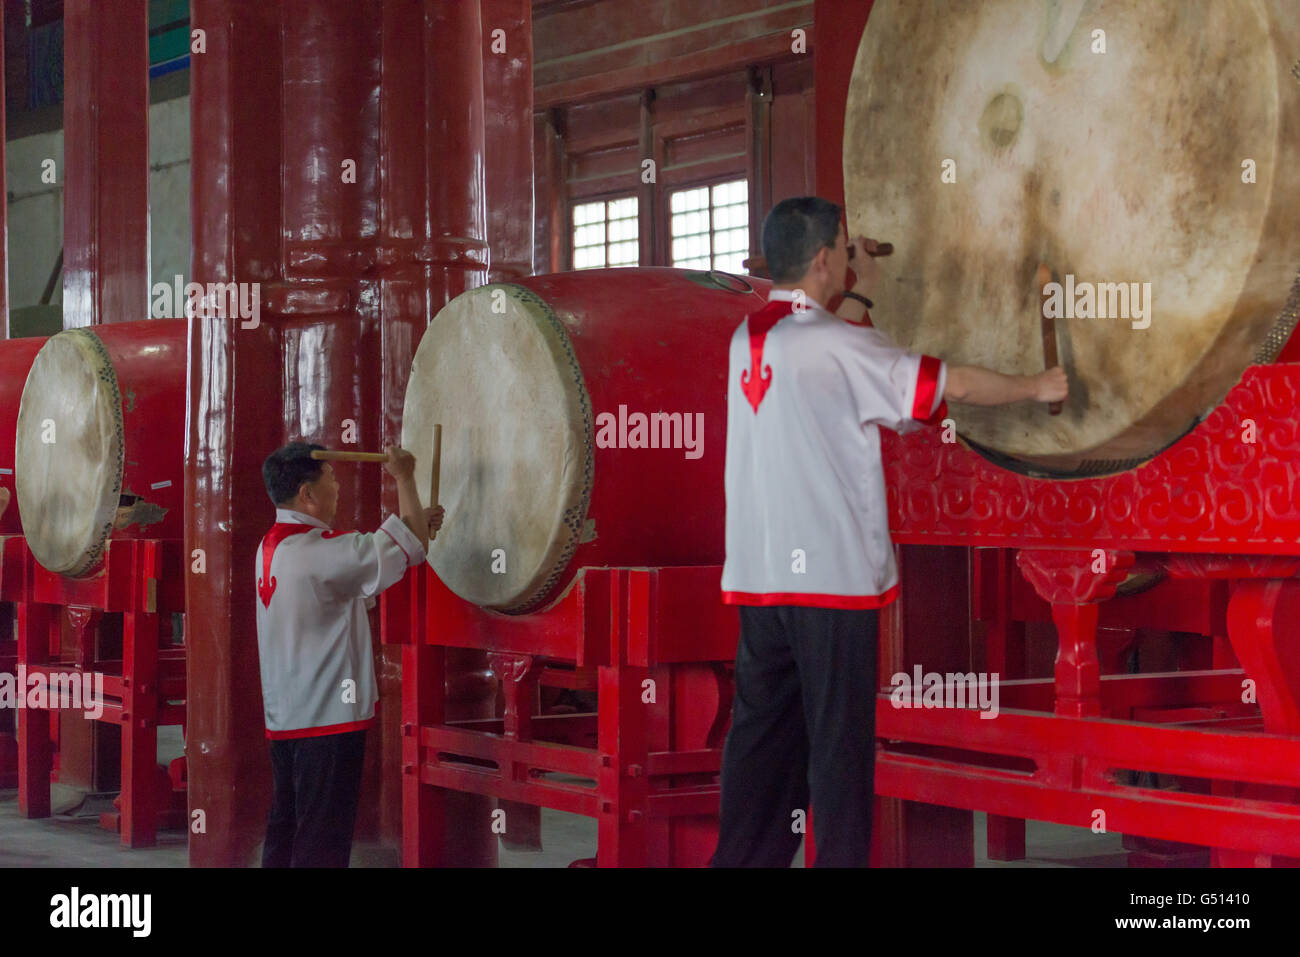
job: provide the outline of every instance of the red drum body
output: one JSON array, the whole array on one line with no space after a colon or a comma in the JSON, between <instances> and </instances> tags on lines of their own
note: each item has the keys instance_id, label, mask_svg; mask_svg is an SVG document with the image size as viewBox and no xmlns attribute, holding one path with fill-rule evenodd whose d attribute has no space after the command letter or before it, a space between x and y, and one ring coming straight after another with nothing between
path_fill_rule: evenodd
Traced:
<instances>
[{"instance_id":1,"label":"red drum body","mask_svg":"<svg viewBox=\"0 0 1300 957\"><path fill-rule=\"evenodd\" d=\"M24 386L18 415L15 459L17 502L32 553L46 569L75 578L95 573L109 538L181 539L182 534L186 356L186 322L180 319L119 323L65 331L49 338L34 358Z\"/></svg>"},{"instance_id":2,"label":"red drum body","mask_svg":"<svg viewBox=\"0 0 1300 957\"><path fill-rule=\"evenodd\" d=\"M741 320L764 305L769 282L724 274L660 268L631 268L563 273L480 287L453 300L432 320L416 354L406 396L401 444L417 455L419 489L427 502L433 424L443 425L440 502L447 510L445 525L429 548L429 563L456 595L485 607L515 613L533 611L559 596L582 566L650 566L721 563L724 556L724 471L728 344Z\"/></svg>"},{"instance_id":3,"label":"red drum body","mask_svg":"<svg viewBox=\"0 0 1300 957\"><path fill-rule=\"evenodd\" d=\"M18 506L14 500L15 468L15 439L20 400L28 372L38 351L47 340L45 336L0 340L0 487L8 489L11 495L10 504L0 516L0 535L21 535L22 529Z\"/></svg>"}]
</instances>

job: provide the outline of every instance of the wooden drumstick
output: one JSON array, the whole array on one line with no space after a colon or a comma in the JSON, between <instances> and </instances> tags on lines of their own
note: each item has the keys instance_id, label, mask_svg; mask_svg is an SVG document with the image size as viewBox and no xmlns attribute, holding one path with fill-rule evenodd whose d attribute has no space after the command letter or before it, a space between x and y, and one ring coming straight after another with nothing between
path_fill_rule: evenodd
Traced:
<instances>
[{"instance_id":1,"label":"wooden drumstick","mask_svg":"<svg viewBox=\"0 0 1300 957\"><path fill-rule=\"evenodd\" d=\"M440 467L442 428L442 424L435 424L433 428L433 444L431 470L431 481L430 508L437 508L440 494ZM436 537L436 530L428 536L432 542Z\"/></svg>"},{"instance_id":2,"label":"wooden drumstick","mask_svg":"<svg viewBox=\"0 0 1300 957\"><path fill-rule=\"evenodd\" d=\"M314 450L309 454L313 460L334 461L381 462L387 462L389 456L385 453L360 452L328 450Z\"/></svg>"},{"instance_id":3,"label":"wooden drumstick","mask_svg":"<svg viewBox=\"0 0 1300 957\"><path fill-rule=\"evenodd\" d=\"M1040 264L1035 277L1040 290L1040 309L1041 331L1046 369L1050 369L1058 365L1058 347L1055 320L1048 316L1046 306L1047 298L1046 287L1052 280L1052 270L1045 264ZM1062 410L1062 401L1049 402L1048 409L1050 415L1059 415Z\"/></svg>"}]
</instances>

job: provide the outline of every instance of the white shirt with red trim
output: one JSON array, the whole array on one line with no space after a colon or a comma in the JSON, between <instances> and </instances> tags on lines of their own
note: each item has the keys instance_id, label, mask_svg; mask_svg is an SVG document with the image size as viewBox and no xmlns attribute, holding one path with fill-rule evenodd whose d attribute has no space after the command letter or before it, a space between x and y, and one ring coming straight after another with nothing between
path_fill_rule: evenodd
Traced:
<instances>
[{"instance_id":1,"label":"white shirt with red trim","mask_svg":"<svg viewBox=\"0 0 1300 957\"><path fill-rule=\"evenodd\" d=\"M905 432L940 421L947 412L942 399L947 369L940 360L899 349L882 331L843 320L809 299L795 309L792 291L773 289L766 307L743 320L730 341L726 470L726 558L722 578L723 602L750 605L796 605L850 609L880 608L897 596L898 574L889 532L879 426Z\"/></svg>"},{"instance_id":2,"label":"white shirt with red trim","mask_svg":"<svg viewBox=\"0 0 1300 957\"><path fill-rule=\"evenodd\" d=\"M375 533L335 532L317 519L293 510L276 508L276 523L259 544L256 560L258 646L267 737L274 739L309 737L358 730L371 725L378 696L367 611L378 594L401 579L409 568L425 560L419 540L398 516L390 515Z\"/></svg>"}]
</instances>

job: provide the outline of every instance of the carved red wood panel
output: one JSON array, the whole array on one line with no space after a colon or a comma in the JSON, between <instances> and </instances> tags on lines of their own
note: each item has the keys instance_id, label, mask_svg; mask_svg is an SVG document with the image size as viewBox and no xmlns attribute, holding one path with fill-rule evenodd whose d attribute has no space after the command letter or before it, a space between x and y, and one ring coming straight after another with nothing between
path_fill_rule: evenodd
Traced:
<instances>
[{"instance_id":1,"label":"carved red wood panel","mask_svg":"<svg viewBox=\"0 0 1300 957\"><path fill-rule=\"evenodd\" d=\"M939 430L929 429L903 437L884 433L883 456L887 478L891 528L898 543L1043 547L1120 548L1129 550L1300 555L1300 418L1296 414L1300 380L1300 364L1249 367L1238 386L1190 433L1153 460L1133 470L1104 478L1071 481L1032 479L1000 468L958 444L944 444Z\"/></svg>"}]
</instances>

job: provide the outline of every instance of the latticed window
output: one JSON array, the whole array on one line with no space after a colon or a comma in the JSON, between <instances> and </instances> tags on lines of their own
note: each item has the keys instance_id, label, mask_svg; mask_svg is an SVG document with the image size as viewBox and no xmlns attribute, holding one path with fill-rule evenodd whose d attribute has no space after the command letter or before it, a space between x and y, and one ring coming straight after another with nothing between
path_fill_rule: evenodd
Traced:
<instances>
[{"instance_id":1,"label":"latticed window","mask_svg":"<svg viewBox=\"0 0 1300 957\"><path fill-rule=\"evenodd\" d=\"M679 190L670 195L672 265L681 268L717 269L738 274L744 272L742 264L749 254L748 182L743 179L709 186Z\"/></svg>"},{"instance_id":2,"label":"latticed window","mask_svg":"<svg viewBox=\"0 0 1300 957\"><path fill-rule=\"evenodd\" d=\"M572 207L574 252L573 265L574 270L639 265L638 198L630 196L577 204Z\"/></svg>"}]
</instances>

